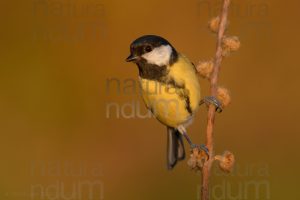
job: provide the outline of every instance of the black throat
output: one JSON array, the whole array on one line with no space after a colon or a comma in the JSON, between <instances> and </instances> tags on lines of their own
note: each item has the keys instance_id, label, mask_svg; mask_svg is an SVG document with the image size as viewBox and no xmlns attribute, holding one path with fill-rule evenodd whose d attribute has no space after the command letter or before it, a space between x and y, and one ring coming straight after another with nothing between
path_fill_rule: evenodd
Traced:
<instances>
[{"instance_id":1,"label":"black throat","mask_svg":"<svg viewBox=\"0 0 300 200\"><path fill-rule=\"evenodd\" d=\"M166 77L168 73L168 67L172 67L172 66L178 59L178 55L176 51L173 51L173 52L170 59L169 64L168 66L166 65L160 66L153 64L148 64L146 60L142 58L139 62L136 63L138 67L139 71L139 76L144 79L152 80L163 81L164 77Z\"/></svg>"},{"instance_id":2,"label":"black throat","mask_svg":"<svg viewBox=\"0 0 300 200\"><path fill-rule=\"evenodd\" d=\"M146 62L141 62L137 63L137 64L139 71L139 76L144 79L152 80L156 80L159 81L168 74L167 66L161 66L150 64L149 64L145 61Z\"/></svg>"}]
</instances>

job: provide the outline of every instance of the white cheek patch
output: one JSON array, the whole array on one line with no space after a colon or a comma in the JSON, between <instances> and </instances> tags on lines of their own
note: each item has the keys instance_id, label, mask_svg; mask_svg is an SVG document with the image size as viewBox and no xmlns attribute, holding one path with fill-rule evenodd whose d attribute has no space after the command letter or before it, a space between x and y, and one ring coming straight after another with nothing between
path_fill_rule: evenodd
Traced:
<instances>
[{"instance_id":1,"label":"white cheek patch","mask_svg":"<svg viewBox=\"0 0 300 200\"><path fill-rule=\"evenodd\" d=\"M146 59L149 64L154 64L160 66L168 65L169 63L172 52L172 49L170 45L162 45L162 46L155 48L150 52L142 55L143 58Z\"/></svg>"}]
</instances>

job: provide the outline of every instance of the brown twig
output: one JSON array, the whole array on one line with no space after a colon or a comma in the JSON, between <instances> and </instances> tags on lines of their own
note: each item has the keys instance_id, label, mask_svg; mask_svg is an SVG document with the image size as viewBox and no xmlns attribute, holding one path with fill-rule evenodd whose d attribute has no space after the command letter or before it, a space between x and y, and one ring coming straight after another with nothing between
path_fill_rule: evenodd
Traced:
<instances>
[{"instance_id":1,"label":"brown twig","mask_svg":"<svg viewBox=\"0 0 300 200\"><path fill-rule=\"evenodd\" d=\"M215 116L215 108L212 104L209 107L207 119L206 140L206 145L210 153L209 159L205 162L202 171L202 183L201 192L202 200L209 200L209 179L211 171L212 164L214 160L214 155L213 136L213 132ZM210 90L211 96L216 96L217 94L217 90L218 84L217 86L221 62L222 62L222 41L226 27L227 22L228 10L230 2L230 0L224 0L220 18L220 22L219 27L217 38L217 45L216 52L214 60L214 65L212 74L210 78Z\"/></svg>"}]
</instances>

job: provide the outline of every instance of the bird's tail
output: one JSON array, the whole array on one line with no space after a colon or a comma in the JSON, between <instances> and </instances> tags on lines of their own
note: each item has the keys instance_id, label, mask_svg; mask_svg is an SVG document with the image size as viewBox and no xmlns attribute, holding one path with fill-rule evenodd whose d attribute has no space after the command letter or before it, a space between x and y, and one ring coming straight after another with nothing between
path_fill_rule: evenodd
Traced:
<instances>
[{"instance_id":1,"label":"bird's tail","mask_svg":"<svg viewBox=\"0 0 300 200\"><path fill-rule=\"evenodd\" d=\"M178 161L183 160L185 157L184 143L183 142L181 133L176 129L174 128L168 127L167 130L168 134L167 132L167 166L169 170L173 169L177 162Z\"/></svg>"}]
</instances>

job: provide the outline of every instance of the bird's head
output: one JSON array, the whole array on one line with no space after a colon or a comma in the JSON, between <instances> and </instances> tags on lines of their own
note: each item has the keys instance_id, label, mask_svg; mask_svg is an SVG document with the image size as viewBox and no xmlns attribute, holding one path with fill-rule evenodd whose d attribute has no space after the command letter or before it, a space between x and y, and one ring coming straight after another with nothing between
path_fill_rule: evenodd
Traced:
<instances>
[{"instance_id":1,"label":"bird's head","mask_svg":"<svg viewBox=\"0 0 300 200\"><path fill-rule=\"evenodd\" d=\"M162 66L166 66L171 65L176 61L177 57L178 56L176 51L172 45L165 39L159 36L151 35L146 35L139 38L132 42L130 46L130 54L128 58L125 60L128 62L134 62L138 64L141 63L146 63L151 65Z\"/></svg>"}]
</instances>

